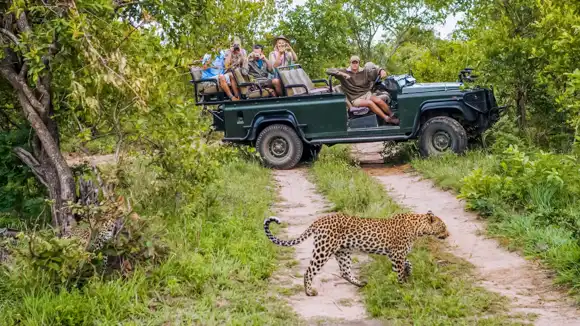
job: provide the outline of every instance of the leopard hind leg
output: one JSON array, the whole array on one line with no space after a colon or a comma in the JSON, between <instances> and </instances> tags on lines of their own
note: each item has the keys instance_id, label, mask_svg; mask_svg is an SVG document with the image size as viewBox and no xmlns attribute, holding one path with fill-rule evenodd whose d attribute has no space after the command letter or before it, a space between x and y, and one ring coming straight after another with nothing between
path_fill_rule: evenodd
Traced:
<instances>
[{"instance_id":1,"label":"leopard hind leg","mask_svg":"<svg viewBox=\"0 0 580 326\"><path fill-rule=\"evenodd\" d=\"M312 253L312 257L309 265L304 275L304 282L305 292L307 296L315 296L318 294L317 290L312 287L312 282L314 278L319 272L329 259L336 251L338 249L336 243L334 242L327 241L326 237L322 235L323 236L315 236L314 241L314 247Z\"/></svg>"},{"instance_id":2,"label":"leopard hind leg","mask_svg":"<svg viewBox=\"0 0 580 326\"><path fill-rule=\"evenodd\" d=\"M341 276L346 280L352 284L359 287L363 287L368 283L358 280L352 273L352 263L351 254L350 250L344 248L339 250L335 254L335 258L337 259L339 267L341 272Z\"/></svg>"}]
</instances>

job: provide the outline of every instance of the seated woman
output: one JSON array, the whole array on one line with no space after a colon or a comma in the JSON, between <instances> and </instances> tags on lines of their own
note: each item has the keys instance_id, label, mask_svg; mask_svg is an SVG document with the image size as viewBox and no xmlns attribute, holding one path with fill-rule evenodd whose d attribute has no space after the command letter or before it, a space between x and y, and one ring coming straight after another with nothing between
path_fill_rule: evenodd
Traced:
<instances>
[{"instance_id":1,"label":"seated woman","mask_svg":"<svg viewBox=\"0 0 580 326\"><path fill-rule=\"evenodd\" d=\"M397 125L400 123L388 106L383 100L373 95L370 90L372 83L380 74L382 78L386 77L386 72L382 69L360 69L360 58L357 56L352 56L350 60L350 66L345 69L339 69L333 68L327 69L326 73L335 77L341 82L341 87L348 100L354 107L367 107L380 117L387 123Z\"/></svg>"},{"instance_id":2,"label":"seated woman","mask_svg":"<svg viewBox=\"0 0 580 326\"><path fill-rule=\"evenodd\" d=\"M285 66L290 65L298 61L297 55L291 46L289 40L283 36L279 36L274 39L274 50L269 55L269 59L275 69L281 66Z\"/></svg>"}]
</instances>

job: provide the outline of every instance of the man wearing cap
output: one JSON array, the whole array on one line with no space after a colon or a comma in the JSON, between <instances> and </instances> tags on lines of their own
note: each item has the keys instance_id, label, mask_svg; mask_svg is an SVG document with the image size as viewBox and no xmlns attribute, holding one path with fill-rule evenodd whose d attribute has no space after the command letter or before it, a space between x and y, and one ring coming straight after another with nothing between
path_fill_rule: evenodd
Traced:
<instances>
[{"instance_id":1,"label":"man wearing cap","mask_svg":"<svg viewBox=\"0 0 580 326\"><path fill-rule=\"evenodd\" d=\"M272 62L266 58L263 52L263 46L259 44L253 45L253 50L248 56L248 71L243 73L251 76L259 84L264 87L270 88L274 88L276 92L277 96L282 95L282 87L279 78L273 78L273 67Z\"/></svg>"},{"instance_id":2,"label":"man wearing cap","mask_svg":"<svg viewBox=\"0 0 580 326\"><path fill-rule=\"evenodd\" d=\"M385 70L381 68L375 69L360 69L360 58L354 54L350 59L350 66L345 69L339 69L333 68L327 69L326 73L335 77L341 82L341 88L350 103L356 107L367 107L389 124L399 125L399 120L393 114L386 102L371 94L370 88L379 74L383 79L387 75Z\"/></svg>"},{"instance_id":3,"label":"man wearing cap","mask_svg":"<svg viewBox=\"0 0 580 326\"><path fill-rule=\"evenodd\" d=\"M282 35L274 38L274 51L270 53L269 58L275 68L282 66L290 65L298 60L297 56L295 52L290 45L290 41Z\"/></svg>"}]
</instances>

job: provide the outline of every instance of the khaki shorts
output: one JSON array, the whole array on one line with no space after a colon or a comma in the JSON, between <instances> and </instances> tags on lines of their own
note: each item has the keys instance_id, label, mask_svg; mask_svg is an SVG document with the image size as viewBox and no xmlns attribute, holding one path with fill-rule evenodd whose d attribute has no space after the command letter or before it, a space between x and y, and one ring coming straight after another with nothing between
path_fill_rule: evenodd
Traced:
<instances>
[{"instance_id":1,"label":"khaki shorts","mask_svg":"<svg viewBox=\"0 0 580 326\"><path fill-rule=\"evenodd\" d=\"M370 100L371 96L372 98L372 94L369 90L368 92L352 101L352 105L356 107L362 106L360 105L360 101L365 100Z\"/></svg>"}]
</instances>

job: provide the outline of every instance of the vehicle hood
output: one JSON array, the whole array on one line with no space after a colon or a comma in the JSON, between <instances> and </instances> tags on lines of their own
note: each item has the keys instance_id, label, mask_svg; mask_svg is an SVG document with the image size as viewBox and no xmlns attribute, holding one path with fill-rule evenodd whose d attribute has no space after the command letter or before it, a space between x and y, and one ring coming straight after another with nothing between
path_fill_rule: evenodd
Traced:
<instances>
[{"instance_id":1,"label":"vehicle hood","mask_svg":"<svg viewBox=\"0 0 580 326\"><path fill-rule=\"evenodd\" d=\"M409 85L402 87L402 94L409 94L431 92L454 91L459 90L462 84L457 82L440 82L438 83L416 83L412 85Z\"/></svg>"}]
</instances>

